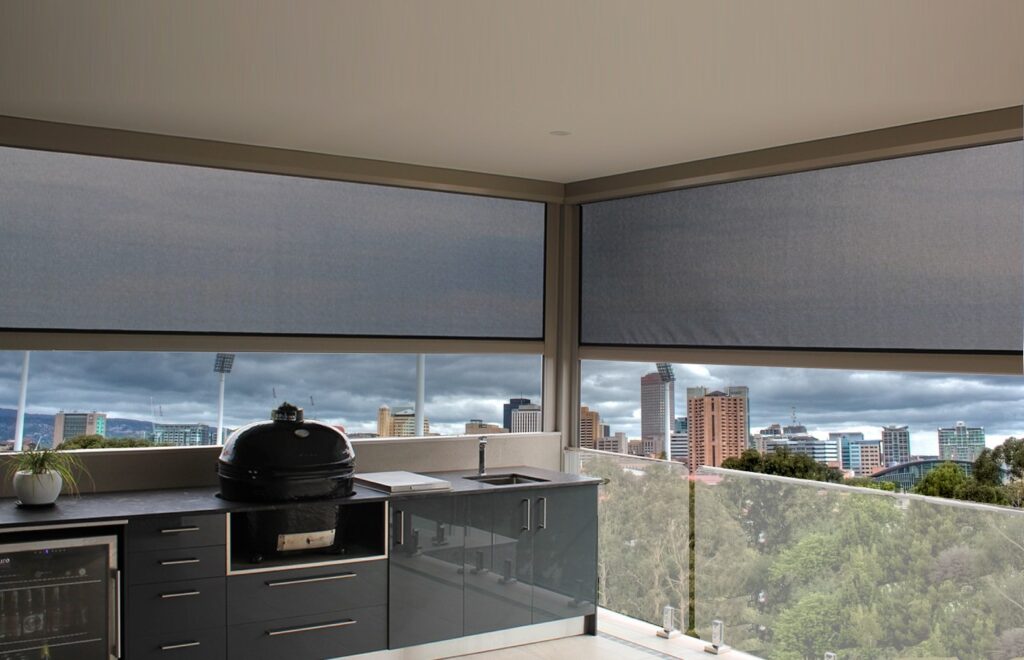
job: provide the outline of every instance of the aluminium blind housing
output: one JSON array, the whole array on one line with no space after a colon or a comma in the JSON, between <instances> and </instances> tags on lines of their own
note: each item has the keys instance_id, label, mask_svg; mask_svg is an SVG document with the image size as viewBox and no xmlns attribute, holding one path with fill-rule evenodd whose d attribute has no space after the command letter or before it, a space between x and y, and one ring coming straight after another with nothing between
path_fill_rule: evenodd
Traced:
<instances>
[{"instance_id":1,"label":"aluminium blind housing","mask_svg":"<svg viewBox=\"0 0 1024 660\"><path fill-rule=\"evenodd\" d=\"M1024 311L1024 240L1024 152L1019 141L660 193L585 205L582 212L581 281L581 340L585 344L662 346L1021 352Z\"/></svg>"},{"instance_id":2,"label":"aluminium blind housing","mask_svg":"<svg viewBox=\"0 0 1024 660\"><path fill-rule=\"evenodd\" d=\"M6 148L0 150L0 328L37 329L436 337L540 338L543 332L544 204L352 183Z\"/></svg>"}]
</instances>

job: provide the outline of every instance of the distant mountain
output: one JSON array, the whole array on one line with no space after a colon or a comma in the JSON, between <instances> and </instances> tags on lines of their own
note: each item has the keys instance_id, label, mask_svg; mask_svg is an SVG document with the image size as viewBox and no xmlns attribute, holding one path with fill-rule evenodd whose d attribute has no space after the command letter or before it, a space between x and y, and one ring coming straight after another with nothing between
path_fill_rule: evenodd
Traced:
<instances>
[{"instance_id":1,"label":"distant mountain","mask_svg":"<svg viewBox=\"0 0 1024 660\"><path fill-rule=\"evenodd\" d=\"M25 418L25 427L24 436L27 441L40 442L45 446L49 446L52 440L54 421L54 414L40 414L26 413ZM107 437L126 437L141 438L153 428L150 421L122 418L107 418ZM0 408L0 442L14 438L17 409Z\"/></svg>"}]
</instances>

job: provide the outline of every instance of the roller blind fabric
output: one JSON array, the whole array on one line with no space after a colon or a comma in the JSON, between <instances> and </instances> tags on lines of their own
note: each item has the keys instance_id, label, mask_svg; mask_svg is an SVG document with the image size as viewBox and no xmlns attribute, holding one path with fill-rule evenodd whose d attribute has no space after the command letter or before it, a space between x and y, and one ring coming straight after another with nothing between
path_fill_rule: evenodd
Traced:
<instances>
[{"instance_id":1,"label":"roller blind fabric","mask_svg":"<svg viewBox=\"0 0 1024 660\"><path fill-rule=\"evenodd\" d=\"M1020 352L1024 311L1024 152L1020 141L715 185L590 204L582 208L581 281L581 339L584 344L721 347Z\"/></svg>"},{"instance_id":2,"label":"roller blind fabric","mask_svg":"<svg viewBox=\"0 0 1024 660\"><path fill-rule=\"evenodd\" d=\"M539 338L543 335L544 205L538 203L285 176L5 148L0 150L0 327L38 329L430 337Z\"/></svg>"}]
</instances>

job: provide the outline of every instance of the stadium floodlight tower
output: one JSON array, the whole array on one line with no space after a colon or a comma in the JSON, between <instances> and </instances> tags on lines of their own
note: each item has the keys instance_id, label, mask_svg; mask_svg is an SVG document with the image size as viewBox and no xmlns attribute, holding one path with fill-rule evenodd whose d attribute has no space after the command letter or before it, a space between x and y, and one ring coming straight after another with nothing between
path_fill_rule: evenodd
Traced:
<instances>
[{"instance_id":1,"label":"stadium floodlight tower","mask_svg":"<svg viewBox=\"0 0 1024 660\"><path fill-rule=\"evenodd\" d=\"M223 445L223 424L224 404L226 375L231 372L236 354L230 353L217 353L215 359L214 372L220 374L218 415L217 424L216 445Z\"/></svg>"},{"instance_id":2,"label":"stadium floodlight tower","mask_svg":"<svg viewBox=\"0 0 1024 660\"><path fill-rule=\"evenodd\" d=\"M673 423L671 412L672 408L672 383L676 380L671 363L656 363L657 370L664 386L664 438L666 459L672 461L671 442Z\"/></svg>"}]
</instances>

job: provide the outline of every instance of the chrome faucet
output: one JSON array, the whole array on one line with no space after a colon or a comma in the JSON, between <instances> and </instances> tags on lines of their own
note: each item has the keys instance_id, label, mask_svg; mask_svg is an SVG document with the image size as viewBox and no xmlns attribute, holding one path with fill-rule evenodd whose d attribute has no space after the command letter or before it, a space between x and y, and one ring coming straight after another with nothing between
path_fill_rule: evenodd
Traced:
<instances>
[{"instance_id":1,"label":"chrome faucet","mask_svg":"<svg viewBox=\"0 0 1024 660\"><path fill-rule=\"evenodd\" d=\"M485 465L485 458L487 442L487 436L481 436L478 438L479 442L479 459L478 476L483 476L486 474Z\"/></svg>"}]
</instances>

